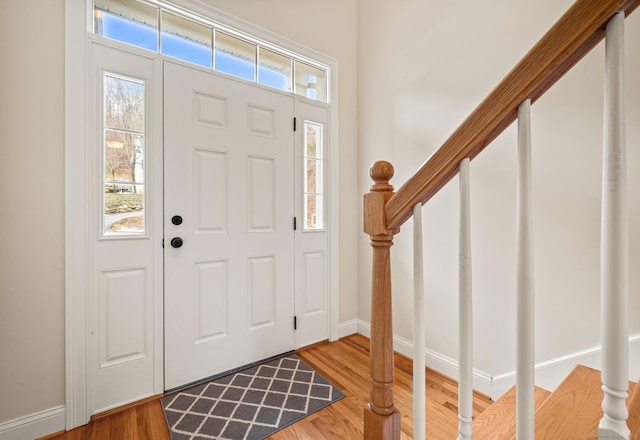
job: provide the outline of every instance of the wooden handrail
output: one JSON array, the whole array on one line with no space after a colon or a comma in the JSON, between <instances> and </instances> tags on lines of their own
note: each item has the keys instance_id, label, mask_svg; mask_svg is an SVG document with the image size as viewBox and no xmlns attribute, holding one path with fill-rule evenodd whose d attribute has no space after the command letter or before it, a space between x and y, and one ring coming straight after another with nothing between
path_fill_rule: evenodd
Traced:
<instances>
[{"instance_id":1,"label":"wooden handrail","mask_svg":"<svg viewBox=\"0 0 640 440\"><path fill-rule=\"evenodd\" d=\"M458 173L460 161L468 156L472 160L516 119L518 106L527 99L534 102L540 97L596 45L603 39L607 22L619 11L624 11L627 16L640 5L640 0L578 0L542 38L483 101L441 147L422 165L420 169L399 188L396 193L385 205L386 229L397 229L411 216L413 207L418 203L424 204Z\"/></svg>"},{"instance_id":2,"label":"wooden handrail","mask_svg":"<svg viewBox=\"0 0 640 440\"><path fill-rule=\"evenodd\" d=\"M466 158L473 159L517 118L518 107L528 99L533 103L541 96L604 38L606 25L617 13L624 12L628 17L640 4L640 0L577 0L573 5L481 103L441 147L394 193L389 181L393 174L393 167L388 162L377 162L371 168L370 175L374 182L369 193L364 196L364 230L370 237L373 250L372 271L371 335L370 366L371 386L370 401L364 412L365 440L400 440L400 415L393 402L393 334L391 306L392 302L390 260L390 249L401 225L412 215L414 206L425 203L458 173L460 163Z\"/></svg>"}]
</instances>

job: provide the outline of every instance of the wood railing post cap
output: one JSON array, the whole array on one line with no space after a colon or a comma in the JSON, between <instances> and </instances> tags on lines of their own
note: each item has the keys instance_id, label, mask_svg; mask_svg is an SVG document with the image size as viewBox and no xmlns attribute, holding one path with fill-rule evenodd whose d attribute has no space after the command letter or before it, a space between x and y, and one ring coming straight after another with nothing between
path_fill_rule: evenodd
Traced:
<instances>
[{"instance_id":1,"label":"wood railing post cap","mask_svg":"<svg viewBox=\"0 0 640 440\"><path fill-rule=\"evenodd\" d=\"M393 177L394 173L394 169L390 162L384 161L378 161L371 165L369 170L369 174L371 178L375 183L371 186L370 191L392 191L393 187L389 184L389 180Z\"/></svg>"}]
</instances>

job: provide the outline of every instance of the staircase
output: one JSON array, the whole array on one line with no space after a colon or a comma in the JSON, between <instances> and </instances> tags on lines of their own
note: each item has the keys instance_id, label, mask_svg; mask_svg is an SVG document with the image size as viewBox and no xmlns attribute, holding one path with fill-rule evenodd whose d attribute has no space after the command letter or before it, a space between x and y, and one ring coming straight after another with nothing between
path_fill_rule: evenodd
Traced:
<instances>
[{"instance_id":1,"label":"staircase","mask_svg":"<svg viewBox=\"0 0 640 440\"><path fill-rule=\"evenodd\" d=\"M535 390L535 406L536 410L535 423L536 440L553 440L557 439L570 440L598 439L598 424L603 415L601 405L603 394L601 387L600 371L578 365L557 388L553 393L538 387ZM473 440L514 439L516 435L515 416L515 386L473 421ZM640 389L635 382L629 382L629 397L626 402L629 413L628 425L631 431L631 439L640 438Z\"/></svg>"},{"instance_id":2,"label":"staircase","mask_svg":"<svg viewBox=\"0 0 640 440\"><path fill-rule=\"evenodd\" d=\"M629 315L629 275L627 176L624 104L624 23L627 16L640 6L640 0L577 0L569 9L451 135L396 192L390 181L394 174L393 164L385 161L374 162L369 171L373 184L364 196L363 227L372 247L370 400L364 411L364 437L368 440L400 440L401 415L394 403L394 374L391 265L391 249L395 236L406 221L413 217L414 271L414 389L424 389L424 267L421 211L423 206L458 174L459 178L459 271L458 308L459 342L458 439L463 440L478 438L532 440L536 438L553 440L597 438L640 439L640 392L628 387ZM533 227L531 106L603 38L605 42L604 132L602 173L601 268L601 336L603 373L580 366L552 393L535 388L534 242ZM473 422L473 326L471 248L470 162L489 146L513 121L517 121L516 280L514 292L516 300L516 387ZM426 422L423 417L414 417L414 437L424 440ZM425 405L424 395L414 394L414 414L423 414ZM621 391L627 388L631 397Z\"/></svg>"}]
</instances>

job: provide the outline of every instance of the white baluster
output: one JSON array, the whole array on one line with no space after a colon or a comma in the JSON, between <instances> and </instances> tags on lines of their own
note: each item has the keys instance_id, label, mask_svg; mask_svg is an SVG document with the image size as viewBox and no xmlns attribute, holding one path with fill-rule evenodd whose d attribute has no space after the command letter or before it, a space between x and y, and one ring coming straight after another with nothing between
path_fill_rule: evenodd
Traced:
<instances>
[{"instance_id":1,"label":"white baluster","mask_svg":"<svg viewBox=\"0 0 640 440\"><path fill-rule=\"evenodd\" d=\"M626 176L626 151L623 94L623 68L624 12L619 12L608 24L606 30L605 63L605 101L602 206L601 266L602 380L602 387L604 394L602 405L604 414L599 425L599 433L600 437L629 439L630 434L626 422L628 415L625 401L628 389L628 332L627 321L628 289L628 218Z\"/></svg>"},{"instance_id":2,"label":"white baluster","mask_svg":"<svg viewBox=\"0 0 640 440\"><path fill-rule=\"evenodd\" d=\"M425 363L426 332L424 302L423 246L422 233L422 206L420 202L413 207L414 242L414 327L413 331L414 349L413 376L413 397L414 401L413 408L414 432L414 439L424 440L426 437L426 429L425 396L426 386Z\"/></svg>"},{"instance_id":3,"label":"white baluster","mask_svg":"<svg viewBox=\"0 0 640 440\"><path fill-rule=\"evenodd\" d=\"M458 440L467 440L472 438L473 394L473 325L472 302L472 281L470 217L470 195L469 158L465 158L460 165L460 219L459 242L459 348L460 367L458 393L458 415L459 419Z\"/></svg>"},{"instance_id":4,"label":"white baluster","mask_svg":"<svg viewBox=\"0 0 640 440\"><path fill-rule=\"evenodd\" d=\"M534 279L532 201L531 174L531 153L530 100L526 99L518 108L518 152L517 197L517 297L516 305L517 333L516 392L516 439L521 440L530 440L535 438L534 371L534 303Z\"/></svg>"}]
</instances>

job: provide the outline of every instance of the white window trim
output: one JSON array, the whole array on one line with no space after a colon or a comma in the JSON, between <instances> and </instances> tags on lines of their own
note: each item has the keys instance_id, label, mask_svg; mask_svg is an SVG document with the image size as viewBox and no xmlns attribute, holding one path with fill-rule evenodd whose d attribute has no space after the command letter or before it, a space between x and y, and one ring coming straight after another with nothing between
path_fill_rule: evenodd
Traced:
<instances>
[{"instance_id":1,"label":"white window trim","mask_svg":"<svg viewBox=\"0 0 640 440\"><path fill-rule=\"evenodd\" d=\"M91 391L88 383L86 321L88 315L86 293L90 285L88 257L90 257L86 205L88 198L88 157L85 148L87 120L87 70L89 38L87 34L92 12L89 1L65 0L65 358L66 430L88 423L91 411L88 404ZM328 245L329 259L330 341L339 339L339 292L338 155L338 61L305 46L258 27L222 11L193 0L175 0L177 5L243 32L323 63L329 67L328 90L331 104L329 114L328 164L330 168L326 190L329 197L327 220L331 226Z\"/></svg>"}]
</instances>

